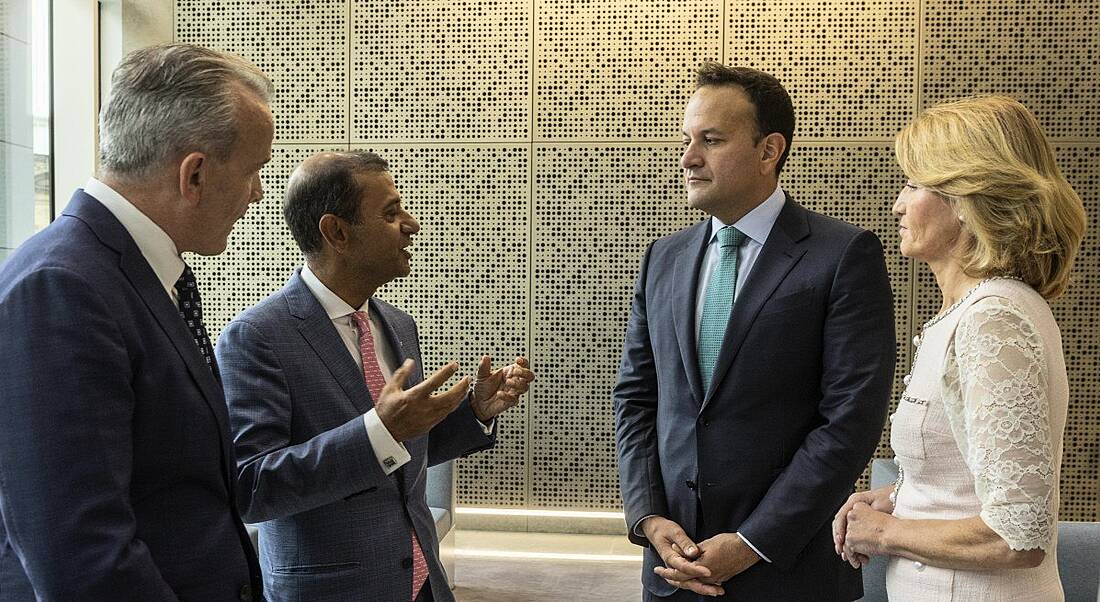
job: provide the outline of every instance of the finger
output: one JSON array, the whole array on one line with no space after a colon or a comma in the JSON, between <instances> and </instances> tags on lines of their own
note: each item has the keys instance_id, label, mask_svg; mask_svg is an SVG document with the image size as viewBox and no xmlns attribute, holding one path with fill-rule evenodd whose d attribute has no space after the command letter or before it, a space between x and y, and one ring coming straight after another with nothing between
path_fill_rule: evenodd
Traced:
<instances>
[{"instance_id":1,"label":"finger","mask_svg":"<svg viewBox=\"0 0 1100 602\"><path fill-rule=\"evenodd\" d=\"M667 567L661 567L659 566L654 568L654 572L659 576L667 580L682 581L686 581L695 579L698 577Z\"/></svg>"},{"instance_id":2,"label":"finger","mask_svg":"<svg viewBox=\"0 0 1100 602\"><path fill-rule=\"evenodd\" d=\"M692 591L699 594L714 597L724 595L724 589L717 585L706 584L694 579L693 580L681 581L678 587Z\"/></svg>"},{"instance_id":3,"label":"finger","mask_svg":"<svg viewBox=\"0 0 1100 602\"><path fill-rule=\"evenodd\" d=\"M430 398L436 407L444 407L450 409L457 407L465 396L469 388L471 378L467 376L461 379L447 391L443 393L432 395Z\"/></svg>"},{"instance_id":4,"label":"finger","mask_svg":"<svg viewBox=\"0 0 1100 602\"><path fill-rule=\"evenodd\" d=\"M522 356L516 356L514 363L519 366L523 368L529 368L530 364L526 358Z\"/></svg>"},{"instance_id":5,"label":"finger","mask_svg":"<svg viewBox=\"0 0 1100 602\"><path fill-rule=\"evenodd\" d=\"M478 380L485 380L490 376L491 370L491 357L488 355L482 355L477 371L477 376Z\"/></svg>"},{"instance_id":6,"label":"finger","mask_svg":"<svg viewBox=\"0 0 1100 602\"><path fill-rule=\"evenodd\" d=\"M834 549L839 554L841 553L846 533L847 525L847 520L846 518L847 512L843 507L834 519L832 530L833 528Z\"/></svg>"},{"instance_id":7,"label":"finger","mask_svg":"<svg viewBox=\"0 0 1100 602\"><path fill-rule=\"evenodd\" d=\"M402 390L415 365L414 359L405 359L401 366L394 372L389 380L384 384L384 389L397 390Z\"/></svg>"},{"instance_id":8,"label":"finger","mask_svg":"<svg viewBox=\"0 0 1100 602\"><path fill-rule=\"evenodd\" d=\"M439 369L429 377L409 390L413 394L419 396L426 396L437 389L453 376L459 367L458 362L450 362Z\"/></svg>"},{"instance_id":9,"label":"finger","mask_svg":"<svg viewBox=\"0 0 1100 602\"><path fill-rule=\"evenodd\" d=\"M677 545L683 552L683 556L686 558L692 559L698 556L699 552L698 547L686 534L682 529L678 529L670 537L673 543ZM709 576L709 572L706 576Z\"/></svg>"},{"instance_id":10,"label":"finger","mask_svg":"<svg viewBox=\"0 0 1100 602\"><path fill-rule=\"evenodd\" d=\"M509 381L519 381L530 382L534 380L535 375L531 370L514 364L509 366L510 372L507 376Z\"/></svg>"},{"instance_id":11,"label":"finger","mask_svg":"<svg viewBox=\"0 0 1100 602\"><path fill-rule=\"evenodd\" d=\"M711 570L705 566L692 562L683 556L671 553L666 561L666 567L681 573L688 578L706 578L711 576Z\"/></svg>"}]
</instances>

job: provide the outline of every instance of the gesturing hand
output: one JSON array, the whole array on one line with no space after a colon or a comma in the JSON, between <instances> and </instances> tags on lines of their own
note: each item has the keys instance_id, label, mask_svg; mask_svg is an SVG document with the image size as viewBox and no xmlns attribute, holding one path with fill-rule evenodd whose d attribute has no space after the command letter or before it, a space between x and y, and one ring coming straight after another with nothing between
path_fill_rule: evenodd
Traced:
<instances>
[{"instance_id":1,"label":"gesturing hand","mask_svg":"<svg viewBox=\"0 0 1100 602\"><path fill-rule=\"evenodd\" d=\"M530 384L535 378L535 374L530 370L527 359L521 356L516 358L512 365L491 371L491 358L485 354L480 361L471 402L472 409L479 420L484 423L517 404L520 398L528 389Z\"/></svg>"},{"instance_id":2,"label":"gesturing hand","mask_svg":"<svg viewBox=\"0 0 1100 602\"><path fill-rule=\"evenodd\" d=\"M455 362L448 363L422 382L406 390L402 390L415 364L413 360L407 359L386 383L374 407L380 420L396 441L402 442L427 432L458 406L469 387L470 378L466 376L444 393L432 394L456 373L460 366Z\"/></svg>"}]
</instances>

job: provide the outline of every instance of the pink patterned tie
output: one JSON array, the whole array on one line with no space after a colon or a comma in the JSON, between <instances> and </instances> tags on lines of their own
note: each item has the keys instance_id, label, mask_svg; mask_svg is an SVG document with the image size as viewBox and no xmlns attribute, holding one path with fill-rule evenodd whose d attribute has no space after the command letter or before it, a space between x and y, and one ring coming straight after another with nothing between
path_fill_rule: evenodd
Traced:
<instances>
[{"instance_id":1,"label":"pink patterned tie","mask_svg":"<svg viewBox=\"0 0 1100 602\"><path fill-rule=\"evenodd\" d=\"M366 312L357 311L350 314L358 329L359 349L363 365L363 372L367 388L375 402L380 398L385 382L374 348L374 339ZM411 600L415 600L428 577L428 569L422 548L414 530L411 532L413 559L412 596Z\"/></svg>"}]
</instances>

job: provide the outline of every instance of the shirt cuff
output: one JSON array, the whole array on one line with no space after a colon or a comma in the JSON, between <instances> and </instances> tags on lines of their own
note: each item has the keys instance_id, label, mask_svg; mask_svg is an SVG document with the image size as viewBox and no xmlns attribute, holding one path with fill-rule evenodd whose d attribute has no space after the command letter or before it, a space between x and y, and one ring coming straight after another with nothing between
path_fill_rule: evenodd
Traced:
<instances>
[{"instance_id":1,"label":"shirt cuff","mask_svg":"<svg viewBox=\"0 0 1100 602\"><path fill-rule=\"evenodd\" d=\"M363 416L365 426L370 443L380 467L387 475L392 473L411 460L411 456L403 444L395 440L378 416L375 409L371 409Z\"/></svg>"},{"instance_id":2,"label":"shirt cuff","mask_svg":"<svg viewBox=\"0 0 1100 602\"><path fill-rule=\"evenodd\" d=\"M764 561L769 563L773 562L769 558L762 553L744 536L740 532L736 532L737 536Z\"/></svg>"},{"instance_id":3,"label":"shirt cuff","mask_svg":"<svg viewBox=\"0 0 1100 602\"><path fill-rule=\"evenodd\" d=\"M480 425L483 432L487 436L492 434L495 423L496 418L494 417L489 420L489 423L484 423L478 420L479 425Z\"/></svg>"},{"instance_id":4,"label":"shirt cuff","mask_svg":"<svg viewBox=\"0 0 1100 602\"><path fill-rule=\"evenodd\" d=\"M636 522L633 527L632 530L635 536L643 538L647 537L641 529L641 524L647 519L651 517L658 516L655 514L651 514L643 517Z\"/></svg>"}]
</instances>

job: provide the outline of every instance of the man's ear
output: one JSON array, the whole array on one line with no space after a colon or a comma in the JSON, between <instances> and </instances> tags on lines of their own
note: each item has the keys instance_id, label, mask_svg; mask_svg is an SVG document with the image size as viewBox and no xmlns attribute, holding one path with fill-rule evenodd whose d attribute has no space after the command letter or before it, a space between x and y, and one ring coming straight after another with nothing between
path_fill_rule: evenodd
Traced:
<instances>
[{"instance_id":1,"label":"man's ear","mask_svg":"<svg viewBox=\"0 0 1100 602\"><path fill-rule=\"evenodd\" d=\"M346 223L341 219L332 214L324 214L320 219L318 223L318 229L326 245L330 247L337 253L342 253L347 246L349 238L349 233L346 227Z\"/></svg>"},{"instance_id":2,"label":"man's ear","mask_svg":"<svg viewBox=\"0 0 1100 602\"><path fill-rule=\"evenodd\" d=\"M180 194L188 204L194 206L198 204L202 196L203 187L206 182L207 173L210 164L205 154L200 152L192 152L185 156L180 163L178 172Z\"/></svg>"},{"instance_id":3,"label":"man's ear","mask_svg":"<svg viewBox=\"0 0 1100 602\"><path fill-rule=\"evenodd\" d=\"M763 138L762 142L761 173L766 174L775 173L777 165L787 147L785 138L780 133L774 132Z\"/></svg>"}]
</instances>

